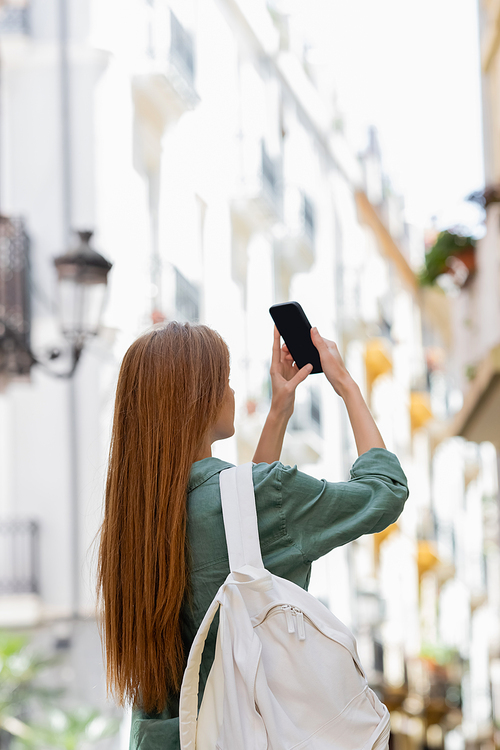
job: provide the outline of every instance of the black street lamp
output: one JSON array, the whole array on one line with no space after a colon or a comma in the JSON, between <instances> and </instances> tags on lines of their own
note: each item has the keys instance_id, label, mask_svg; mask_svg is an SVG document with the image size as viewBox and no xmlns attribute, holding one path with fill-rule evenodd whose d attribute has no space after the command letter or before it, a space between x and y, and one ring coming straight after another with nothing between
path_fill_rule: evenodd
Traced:
<instances>
[{"instance_id":1,"label":"black street lamp","mask_svg":"<svg viewBox=\"0 0 500 750\"><path fill-rule=\"evenodd\" d=\"M74 373L87 338L97 335L105 301L108 273L113 265L89 245L92 231L77 231L79 239L76 246L53 260L58 274L59 309L63 335L70 345L71 361L70 369L66 372L54 370L45 362L36 358L31 349L30 334L29 241L21 220L0 216L0 377L28 375L33 364L39 364L51 375L61 378L70 378ZM49 355L50 361L58 358L62 352L54 348Z\"/></svg>"},{"instance_id":2,"label":"black street lamp","mask_svg":"<svg viewBox=\"0 0 500 750\"><path fill-rule=\"evenodd\" d=\"M89 245L93 232L89 231L78 231L79 243L76 247L55 258L54 263L58 273L60 310L60 316L63 334L72 346L73 358L72 370L63 376L71 376L75 369L87 338L97 334L105 302L107 286L107 278L112 264Z\"/></svg>"}]
</instances>

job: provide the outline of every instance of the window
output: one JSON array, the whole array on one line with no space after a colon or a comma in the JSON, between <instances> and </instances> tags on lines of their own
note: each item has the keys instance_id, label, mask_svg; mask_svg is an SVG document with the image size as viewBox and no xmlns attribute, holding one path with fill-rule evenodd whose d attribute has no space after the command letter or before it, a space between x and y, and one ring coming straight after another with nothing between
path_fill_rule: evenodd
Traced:
<instances>
[{"instance_id":1,"label":"window","mask_svg":"<svg viewBox=\"0 0 500 750\"><path fill-rule=\"evenodd\" d=\"M263 140L261 144L262 162L262 175L265 188L274 196L277 189L277 184L276 165L269 155Z\"/></svg>"},{"instance_id":2,"label":"window","mask_svg":"<svg viewBox=\"0 0 500 750\"><path fill-rule=\"evenodd\" d=\"M175 268L176 288L176 316L183 322L190 322L194 323L199 322L200 306L200 294L198 288L190 282Z\"/></svg>"},{"instance_id":3,"label":"window","mask_svg":"<svg viewBox=\"0 0 500 750\"><path fill-rule=\"evenodd\" d=\"M170 56L172 61L192 86L194 83L195 72L194 51L194 44L192 35L188 32L178 20L171 10L170 13L170 31L171 35L170 50Z\"/></svg>"},{"instance_id":4,"label":"window","mask_svg":"<svg viewBox=\"0 0 500 750\"><path fill-rule=\"evenodd\" d=\"M309 237L312 242L314 242L315 230L315 222L314 207L312 201L305 195L303 195L303 223L305 234Z\"/></svg>"},{"instance_id":5,"label":"window","mask_svg":"<svg viewBox=\"0 0 500 750\"><path fill-rule=\"evenodd\" d=\"M303 392L302 397L296 400L294 412L289 423L289 430L294 431L309 430L321 436L321 429L322 425L321 418L321 402L319 393L316 388L311 386L309 393Z\"/></svg>"},{"instance_id":6,"label":"window","mask_svg":"<svg viewBox=\"0 0 500 750\"><path fill-rule=\"evenodd\" d=\"M272 158L269 154L264 139L261 142L261 169L262 185L264 192L268 197L274 206L275 210L281 211L282 194L281 194L282 186L280 176L280 164L278 158Z\"/></svg>"},{"instance_id":7,"label":"window","mask_svg":"<svg viewBox=\"0 0 500 750\"><path fill-rule=\"evenodd\" d=\"M8 3L0 4L0 34L28 34L30 30L29 17L29 8L23 3Z\"/></svg>"},{"instance_id":8,"label":"window","mask_svg":"<svg viewBox=\"0 0 500 750\"><path fill-rule=\"evenodd\" d=\"M313 429L319 433L321 430L321 404L319 395L317 391L312 387L310 393L311 398L310 405L310 415Z\"/></svg>"},{"instance_id":9,"label":"window","mask_svg":"<svg viewBox=\"0 0 500 750\"><path fill-rule=\"evenodd\" d=\"M32 593L38 593L37 571L39 567L38 542L39 529L36 522L28 520L11 520L9 521L0 521L0 595Z\"/></svg>"}]
</instances>

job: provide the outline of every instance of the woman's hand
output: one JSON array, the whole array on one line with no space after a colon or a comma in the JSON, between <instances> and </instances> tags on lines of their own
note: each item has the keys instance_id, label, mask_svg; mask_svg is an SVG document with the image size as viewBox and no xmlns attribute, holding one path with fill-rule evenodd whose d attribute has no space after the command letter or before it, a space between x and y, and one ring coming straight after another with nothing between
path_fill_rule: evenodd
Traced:
<instances>
[{"instance_id":1,"label":"woman's hand","mask_svg":"<svg viewBox=\"0 0 500 750\"><path fill-rule=\"evenodd\" d=\"M271 407L260 437L253 459L254 463L271 463L280 459L281 451L288 422L293 412L295 395L295 390L298 384L304 380L312 370L312 365L308 364L299 370L296 366L286 346L280 347L280 334L275 326L271 368L272 394Z\"/></svg>"},{"instance_id":2,"label":"woman's hand","mask_svg":"<svg viewBox=\"0 0 500 750\"><path fill-rule=\"evenodd\" d=\"M347 370L335 342L322 337L314 326L311 330L311 338L312 342L319 352L320 359L323 371L326 377L338 395L343 398L346 392L346 388L354 382L351 376Z\"/></svg>"},{"instance_id":3,"label":"woman's hand","mask_svg":"<svg viewBox=\"0 0 500 750\"><path fill-rule=\"evenodd\" d=\"M299 370L293 362L293 359L286 346L280 347L280 335L275 325L274 330L274 338L271 367L270 371L272 386L272 398L270 411L274 414L290 418L294 408L295 390L299 383L305 380L312 370L312 364L307 364Z\"/></svg>"}]
</instances>

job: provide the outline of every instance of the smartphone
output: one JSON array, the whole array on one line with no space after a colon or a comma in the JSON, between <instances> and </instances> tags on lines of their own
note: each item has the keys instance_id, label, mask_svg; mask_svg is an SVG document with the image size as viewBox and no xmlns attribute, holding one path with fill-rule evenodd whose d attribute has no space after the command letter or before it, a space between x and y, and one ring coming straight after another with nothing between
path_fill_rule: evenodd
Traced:
<instances>
[{"instance_id":1,"label":"smartphone","mask_svg":"<svg viewBox=\"0 0 500 750\"><path fill-rule=\"evenodd\" d=\"M313 365L312 373L321 373L322 369L318 351L311 341L310 331L312 327L301 306L297 301L272 305L269 310L279 332L299 369L309 363Z\"/></svg>"}]
</instances>

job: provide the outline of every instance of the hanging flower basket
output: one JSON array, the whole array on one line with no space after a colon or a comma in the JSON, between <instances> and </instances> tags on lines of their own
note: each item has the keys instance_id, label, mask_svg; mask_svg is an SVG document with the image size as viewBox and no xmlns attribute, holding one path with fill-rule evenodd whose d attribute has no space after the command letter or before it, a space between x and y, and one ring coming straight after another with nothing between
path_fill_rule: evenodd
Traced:
<instances>
[{"instance_id":1,"label":"hanging flower basket","mask_svg":"<svg viewBox=\"0 0 500 750\"><path fill-rule=\"evenodd\" d=\"M476 238L448 230L444 230L438 234L436 241L426 254L424 267L418 275L418 279L420 286L434 285L439 276L446 273L452 275L454 281L458 286L463 287L473 275L476 269Z\"/></svg>"}]
</instances>

